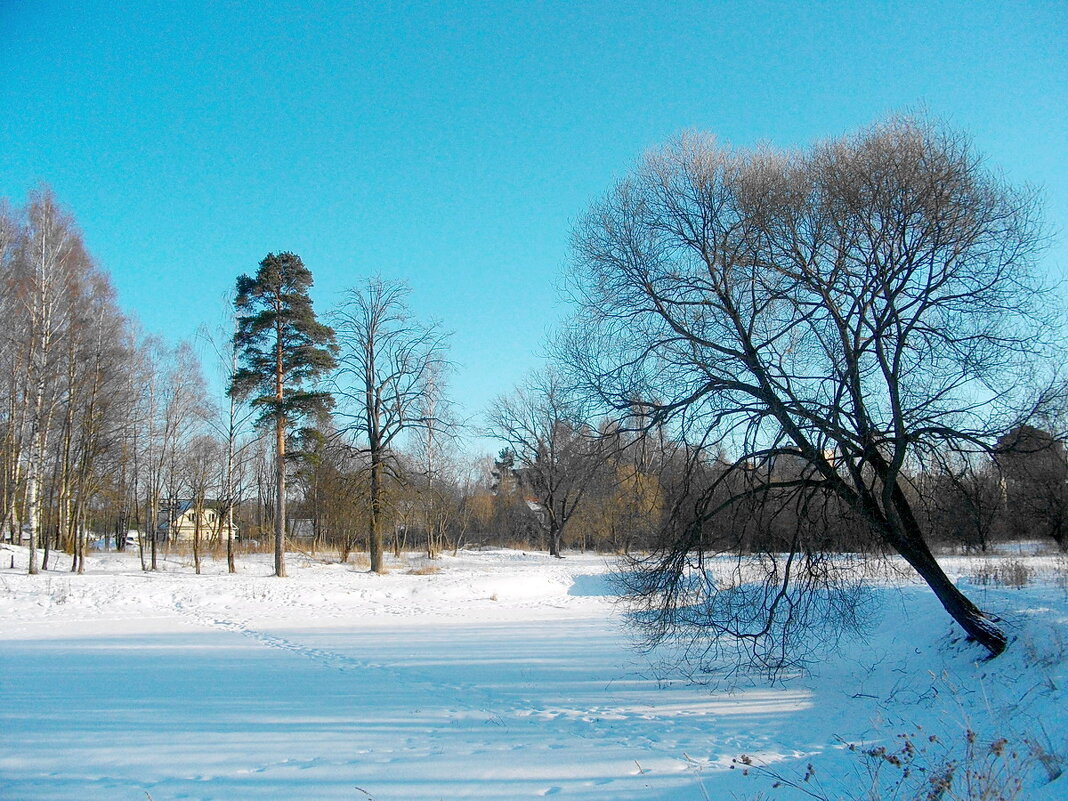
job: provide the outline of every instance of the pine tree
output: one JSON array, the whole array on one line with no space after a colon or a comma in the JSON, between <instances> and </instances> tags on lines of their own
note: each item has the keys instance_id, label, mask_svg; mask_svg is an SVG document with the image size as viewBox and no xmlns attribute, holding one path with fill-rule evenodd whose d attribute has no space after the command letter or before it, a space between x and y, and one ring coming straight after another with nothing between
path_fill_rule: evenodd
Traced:
<instances>
[{"instance_id":1,"label":"pine tree","mask_svg":"<svg viewBox=\"0 0 1068 801\"><path fill-rule=\"evenodd\" d=\"M275 428L276 507L275 512L275 574L285 577L284 544L286 517L285 494L287 430L299 420L311 414L328 410L333 403L329 393L305 389L306 385L334 368L336 347L333 329L317 321L308 292L313 283L312 275L296 254L285 252L277 255L269 253L261 262L254 278L243 274L237 279L235 305L238 326L234 339L242 364L231 381L230 392L235 396L252 397L252 404L262 410L258 419L260 425Z\"/></svg>"}]
</instances>

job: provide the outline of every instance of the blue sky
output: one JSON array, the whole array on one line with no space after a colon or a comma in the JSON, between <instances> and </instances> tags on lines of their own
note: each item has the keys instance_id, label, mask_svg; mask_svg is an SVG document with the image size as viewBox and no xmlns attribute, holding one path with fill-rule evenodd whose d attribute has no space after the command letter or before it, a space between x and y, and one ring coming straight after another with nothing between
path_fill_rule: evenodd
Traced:
<instances>
[{"instance_id":1,"label":"blue sky","mask_svg":"<svg viewBox=\"0 0 1068 801\"><path fill-rule=\"evenodd\" d=\"M75 214L92 252L113 277L123 306L149 330L176 341L221 318L224 294L269 251L296 251L316 276L314 296L321 312L371 273L409 281L415 311L455 332L453 392L468 414L476 414L496 395L508 391L537 363L546 331L564 312L556 292L572 222L648 149L687 129L708 130L735 144L800 145L855 130L896 111L922 109L973 136L977 148L1012 181L1040 185L1056 240L1046 266L1059 277L1068 263L1068 4L1051 3L625 3L333 3L67 2L0 0L0 194L20 203L30 187L46 181Z\"/></svg>"}]
</instances>

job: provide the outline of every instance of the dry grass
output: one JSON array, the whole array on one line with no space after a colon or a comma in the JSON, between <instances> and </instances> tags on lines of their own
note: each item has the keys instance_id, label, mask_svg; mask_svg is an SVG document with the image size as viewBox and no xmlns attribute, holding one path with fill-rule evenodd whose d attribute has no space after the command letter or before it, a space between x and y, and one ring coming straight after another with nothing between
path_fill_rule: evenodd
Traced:
<instances>
[{"instance_id":1,"label":"dry grass","mask_svg":"<svg viewBox=\"0 0 1068 801\"><path fill-rule=\"evenodd\" d=\"M441 568L435 565L426 564L409 568L407 572L408 575L433 575L441 572Z\"/></svg>"},{"instance_id":2,"label":"dry grass","mask_svg":"<svg viewBox=\"0 0 1068 801\"><path fill-rule=\"evenodd\" d=\"M843 795L840 790L822 786L819 765L809 763L803 775L785 775L769 765L744 755L734 759L732 767L740 768L743 774L772 779L774 788L790 787L817 801L1021 801L1025 798L1025 778L1039 767L1052 782L1062 773L1061 757L1030 739L1014 740L1007 738L981 739L972 730L966 731L962 743L949 743L917 727L913 732L898 735L890 746L846 746L860 758L855 771L855 784L861 789Z\"/></svg>"},{"instance_id":3,"label":"dry grass","mask_svg":"<svg viewBox=\"0 0 1068 801\"><path fill-rule=\"evenodd\" d=\"M1068 594L1068 554L1061 552L1054 557L1054 566L1053 571L1055 584Z\"/></svg>"},{"instance_id":4,"label":"dry grass","mask_svg":"<svg viewBox=\"0 0 1068 801\"><path fill-rule=\"evenodd\" d=\"M1029 585L1034 577L1034 569L1021 560L1017 559L998 559L983 562L979 564L971 578L975 584L1013 587L1018 589Z\"/></svg>"},{"instance_id":5,"label":"dry grass","mask_svg":"<svg viewBox=\"0 0 1068 801\"><path fill-rule=\"evenodd\" d=\"M346 561L347 564L351 564L355 567L360 569L369 570L371 565L369 554L353 552L349 554L348 558Z\"/></svg>"},{"instance_id":6,"label":"dry grass","mask_svg":"<svg viewBox=\"0 0 1068 801\"><path fill-rule=\"evenodd\" d=\"M490 541L486 542L480 541L477 538L465 543L462 547L466 549L479 551L484 550L496 550L498 549L520 551L526 551L539 550L527 539L502 539L494 538Z\"/></svg>"}]
</instances>

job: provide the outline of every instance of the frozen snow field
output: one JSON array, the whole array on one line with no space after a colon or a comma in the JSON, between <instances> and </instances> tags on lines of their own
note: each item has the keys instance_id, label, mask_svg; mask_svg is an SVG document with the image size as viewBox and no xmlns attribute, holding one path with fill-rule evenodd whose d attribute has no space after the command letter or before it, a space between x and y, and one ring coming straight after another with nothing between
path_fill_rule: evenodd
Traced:
<instances>
[{"instance_id":1,"label":"frozen snow field","mask_svg":"<svg viewBox=\"0 0 1068 801\"><path fill-rule=\"evenodd\" d=\"M1068 799L1068 778L1053 778L1059 764L1068 769L1068 712L1065 708L1068 608L1064 583L1046 560L1030 556L1034 579L1022 589L974 585L969 592L986 608L1002 616L1013 640L1008 653L993 662L962 642L929 592L904 580L875 590L885 613L868 639L849 643L806 676L714 688L693 685L634 648L604 576L609 567L602 556L572 554L563 560L513 551L464 552L432 562L439 572L411 575L412 556L383 576L299 554L288 555L288 579L270 578L269 557L247 557L230 576L222 563L207 561L207 575L195 575L187 559L169 558L158 573L142 573L135 554L94 554L84 576L60 571L25 576L25 551L7 548L0 561L0 799L20 800L315 799L395 801L540 798L693 800L802 797L731 765L743 753L787 778L800 779L811 762L825 791L861 789L866 765L845 743L895 746L896 735L921 730L953 745L975 730L980 745L1006 736L1021 754L1007 766L1022 773L1026 799ZM975 560L959 558L947 564L964 581L977 572Z\"/></svg>"}]
</instances>

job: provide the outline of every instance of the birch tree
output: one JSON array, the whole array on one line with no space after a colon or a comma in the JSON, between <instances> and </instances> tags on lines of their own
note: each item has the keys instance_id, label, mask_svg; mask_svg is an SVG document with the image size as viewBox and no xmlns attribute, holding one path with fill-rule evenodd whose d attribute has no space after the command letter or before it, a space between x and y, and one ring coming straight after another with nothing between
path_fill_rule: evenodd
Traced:
<instances>
[{"instance_id":1,"label":"birch tree","mask_svg":"<svg viewBox=\"0 0 1068 801\"><path fill-rule=\"evenodd\" d=\"M237 573L234 547L234 511L242 496L240 479L244 474L244 466L254 439L249 429L255 413L245 397L228 391L225 409L221 415L214 416L211 424L225 442L226 452L223 476L220 521L227 531L226 545L228 573ZM240 351L236 339L238 325L231 301L227 324L213 333L204 327L198 333L198 337L207 342L215 356L217 366L223 374L227 388L232 385L238 373Z\"/></svg>"},{"instance_id":2,"label":"birch tree","mask_svg":"<svg viewBox=\"0 0 1068 801\"><path fill-rule=\"evenodd\" d=\"M0 199L0 313L7 322L4 335L0 339L0 362L3 366L3 407L4 411L2 504L3 530L12 542L19 542L20 524L17 513L17 498L23 458L24 418L25 406L21 401L20 365L25 357L23 344L25 328L20 306L14 294L18 284L15 265L17 241L20 235L21 221L5 197Z\"/></svg>"},{"instance_id":3,"label":"birch tree","mask_svg":"<svg viewBox=\"0 0 1068 801\"><path fill-rule=\"evenodd\" d=\"M29 530L29 574L39 573L37 549L40 542L41 524L41 493L45 467L45 449L58 399L57 379L62 369L64 338L71 334L70 322L76 307L76 283L84 274L87 258L72 216L61 208L50 190L42 189L31 193L16 267L14 292L17 308L25 317L25 352L18 391L26 413L26 456L24 468L26 517Z\"/></svg>"}]
</instances>

